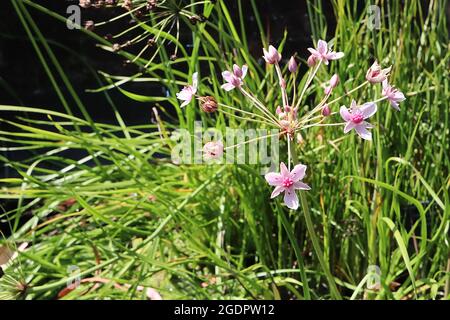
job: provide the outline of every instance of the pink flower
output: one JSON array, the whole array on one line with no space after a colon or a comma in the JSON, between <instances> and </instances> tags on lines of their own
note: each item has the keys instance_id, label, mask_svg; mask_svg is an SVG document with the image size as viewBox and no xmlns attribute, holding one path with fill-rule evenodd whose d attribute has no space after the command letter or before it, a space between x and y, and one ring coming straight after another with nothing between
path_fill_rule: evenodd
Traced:
<instances>
[{"instance_id":1,"label":"pink flower","mask_svg":"<svg viewBox=\"0 0 450 320\"><path fill-rule=\"evenodd\" d=\"M391 70L392 66L388 67L389 68L381 69L381 67L376 60L368 70L366 74L366 80L373 84L376 83L380 83L387 79L388 76Z\"/></svg>"},{"instance_id":2,"label":"pink flower","mask_svg":"<svg viewBox=\"0 0 450 320\"><path fill-rule=\"evenodd\" d=\"M390 103L393 108L399 111L400 111L399 104L401 102L405 100L406 99L403 93L389 84L387 80L384 80L382 84L383 88L382 91L382 95L386 97Z\"/></svg>"},{"instance_id":3,"label":"pink flower","mask_svg":"<svg viewBox=\"0 0 450 320\"><path fill-rule=\"evenodd\" d=\"M377 110L377 105L372 102L366 103L360 107L356 106L356 103L353 99L350 110L348 110L345 106L341 106L340 110L340 114L343 119L347 122L344 128L344 133L348 133L350 130L354 129L360 137L366 140L371 140L372 138L371 132L368 131L369 128L373 128L373 126L364 120L375 114Z\"/></svg>"},{"instance_id":4,"label":"pink flower","mask_svg":"<svg viewBox=\"0 0 450 320\"><path fill-rule=\"evenodd\" d=\"M276 48L271 45L270 44L268 52L264 47L263 49L263 53L264 53L263 57L267 63L272 64L278 63L281 59L281 55L277 50Z\"/></svg>"},{"instance_id":5,"label":"pink flower","mask_svg":"<svg viewBox=\"0 0 450 320\"><path fill-rule=\"evenodd\" d=\"M223 155L223 143L220 141L213 141L206 143L203 148L203 154L204 158L206 161L218 159Z\"/></svg>"},{"instance_id":6,"label":"pink flower","mask_svg":"<svg viewBox=\"0 0 450 320\"><path fill-rule=\"evenodd\" d=\"M294 57L292 56L289 61L288 65L288 69L291 73L295 73L296 72L298 68L298 64L296 62Z\"/></svg>"},{"instance_id":7,"label":"pink flower","mask_svg":"<svg viewBox=\"0 0 450 320\"><path fill-rule=\"evenodd\" d=\"M222 72L223 79L227 82L220 87L224 89L224 90L229 91L237 87L239 88L243 84L243 80L247 74L248 68L246 65L243 65L241 69L238 65L234 64L233 67L233 73L229 72L231 71L226 71Z\"/></svg>"},{"instance_id":8,"label":"pink flower","mask_svg":"<svg viewBox=\"0 0 450 320\"><path fill-rule=\"evenodd\" d=\"M179 106L182 108L189 104L195 95L197 91L198 81L198 74L196 71L192 76L192 85L185 86L180 92L176 94L177 98L180 100L185 101Z\"/></svg>"},{"instance_id":9,"label":"pink flower","mask_svg":"<svg viewBox=\"0 0 450 320\"><path fill-rule=\"evenodd\" d=\"M317 49L312 48L308 48L309 51L316 60L322 60L327 66L329 62L329 60L336 60L341 58L345 55L344 54L343 52L335 52L328 49L328 45L326 41L322 40L319 40L317 45ZM308 60L308 66L309 64L309 58Z\"/></svg>"},{"instance_id":10,"label":"pink flower","mask_svg":"<svg viewBox=\"0 0 450 320\"><path fill-rule=\"evenodd\" d=\"M295 191L296 189L305 190L310 190L310 187L301 181L304 178L307 167L306 165L299 164L295 166L290 173L286 166L283 162L280 165L280 173L276 173L272 172L266 174L265 177L266 181L272 186L276 186L271 195L271 199L277 196L282 192L284 192L284 201L287 206L291 209L297 210L299 203L298 197Z\"/></svg>"}]
</instances>

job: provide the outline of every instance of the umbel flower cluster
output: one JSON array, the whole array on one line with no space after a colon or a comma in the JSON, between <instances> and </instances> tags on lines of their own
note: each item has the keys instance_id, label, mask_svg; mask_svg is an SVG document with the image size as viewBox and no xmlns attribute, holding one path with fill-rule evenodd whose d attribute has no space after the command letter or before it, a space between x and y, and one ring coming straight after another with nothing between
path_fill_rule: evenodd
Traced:
<instances>
[{"instance_id":1,"label":"umbel flower cluster","mask_svg":"<svg viewBox=\"0 0 450 320\"><path fill-rule=\"evenodd\" d=\"M252 104L259 117L266 123L279 129L279 135L286 138L288 150L287 159L287 165L281 161L279 173L271 172L266 174L265 178L269 185L274 187L271 198L284 194L284 203L291 209L298 209L299 200L295 190L310 190L309 186L301 181L306 175L307 165L294 163L292 144L300 130L321 126L341 126L344 134L354 131L361 138L365 140L372 140L372 134L370 130L374 127L369 123L369 119L377 112L377 103L387 100L394 109L400 111L399 103L405 100L404 94L389 84L388 79L392 67L382 68L376 60L366 73L366 81L350 90L344 95L329 101L331 95L340 82L339 75L335 74L329 79L324 88L323 97L318 104L309 110L302 111L301 105L306 92L315 78L320 67L333 61L344 57L344 53L332 51L327 42L323 40L319 40L316 48L308 48L310 55L307 61L309 69L305 84L298 95L294 90L293 96L289 97L286 90L288 77L284 77L280 65L283 55L272 45L263 49L263 57L266 63L274 67L278 78L281 100L281 104L274 112L246 87L245 79L249 72L247 65L239 66L234 64L232 70L222 72L224 83L221 88L226 91L239 90ZM187 85L177 94L177 98L183 101L181 107L188 105L195 96L199 100L204 111L213 112L219 108L229 108L235 111L240 109L219 103L212 97L202 97L197 95L198 83L198 74L194 73L191 85ZM381 84L381 98L360 104L352 100L349 107L342 105L338 111L333 111L331 106L346 97L367 85L376 85ZM224 150L221 142L210 142L203 150L209 158L220 157ZM298 65L294 57L290 57L287 68L291 75L291 80L295 89L296 74L298 70ZM332 122L332 116L338 115L339 122ZM208 108L203 107L206 100L209 104ZM294 166L291 171L291 162Z\"/></svg>"}]
</instances>

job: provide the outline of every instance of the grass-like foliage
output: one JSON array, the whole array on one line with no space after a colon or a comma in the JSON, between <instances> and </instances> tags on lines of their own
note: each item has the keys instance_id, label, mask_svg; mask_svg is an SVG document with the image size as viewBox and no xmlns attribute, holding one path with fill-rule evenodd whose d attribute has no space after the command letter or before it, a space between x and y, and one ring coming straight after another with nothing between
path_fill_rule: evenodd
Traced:
<instances>
[{"instance_id":1,"label":"grass-like foliage","mask_svg":"<svg viewBox=\"0 0 450 320\"><path fill-rule=\"evenodd\" d=\"M160 295L165 299L450 299L450 200L449 47L445 9L448 1L434 0L424 6L421 1L379 1L381 28L371 28L367 8L357 6L358 1L331 0L336 26L328 27L320 0L308 1L308 17L312 32L311 47L324 38L346 56L317 71L317 78L306 91L300 109L307 112L320 102L323 90L320 85L337 72L342 80L332 94L345 97L339 103L349 106L352 98L369 102L380 96L381 86L368 86L357 95L347 94L356 84L364 82L366 72L376 58L383 65L394 65L389 80L407 96L398 113L385 103L371 119L373 140L365 143L355 134L343 134L342 127L314 127L301 132L293 161L308 164L306 181L313 189L301 193L302 207L290 211L279 198L270 200L271 189L257 165L235 164L194 165L173 163L170 156L175 144L172 132L184 128L194 135L194 121L219 129L270 127L239 90L223 91L221 72L245 64L250 68L244 84L274 113L281 101L276 70L262 59L262 48L274 43L286 60L294 53L283 50L289 29L283 39L269 39L257 0L241 1L160 1L165 5L136 18L136 24L110 40L101 36L101 26L79 29L80 36L92 38L112 55L121 55L140 67L138 74L128 76L92 71L100 86L91 93L105 98L117 124L95 123L88 113L96 106L85 105L70 82L74 74L67 74L46 35L41 32L36 16L45 13L66 25L66 17L30 0L11 0L14 9L57 96L65 113L35 106L0 105L0 115L15 113L15 120L1 120L8 130L0 132L0 140L6 143L2 150L11 152L28 151L29 158L19 162L0 157L17 177L1 179L0 198L8 204L0 214L3 225L9 226L1 240L2 253L18 251L18 256L3 267L0 289L1 298L54 299L144 299ZM118 90L131 99L140 101L150 116L139 125L126 125L109 94L111 90ZM204 113L195 99L182 109L176 95L198 71L198 94L213 97L219 104L218 112ZM169 92L164 96L148 96L127 87L134 82L160 86ZM287 91L301 92L309 73L306 60L301 59L296 84L289 78ZM260 34L260 49L249 48L246 18L250 14ZM287 145L282 140L280 161L287 161ZM81 278L80 286L66 286L74 280L74 269ZM123 18L128 19L139 11L130 9ZM135 6L145 6L148 1L134 1ZM124 35L134 43L120 42ZM300 58L307 48L297 48ZM220 108L220 104L235 108Z\"/></svg>"}]
</instances>

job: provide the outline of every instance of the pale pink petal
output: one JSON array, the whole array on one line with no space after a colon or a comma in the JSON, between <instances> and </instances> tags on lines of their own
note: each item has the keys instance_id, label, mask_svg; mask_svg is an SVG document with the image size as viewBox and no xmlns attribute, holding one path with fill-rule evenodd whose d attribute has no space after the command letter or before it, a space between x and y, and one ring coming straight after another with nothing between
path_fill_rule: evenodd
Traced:
<instances>
[{"instance_id":1,"label":"pale pink petal","mask_svg":"<svg viewBox=\"0 0 450 320\"><path fill-rule=\"evenodd\" d=\"M236 87L232 84L230 83L226 83L222 85L221 88L225 90L225 91L229 91L235 88Z\"/></svg>"},{"instance_id":2,"label":"pale pink petal","mask_svg":"<svg viewBox=\"0 0 450 320\"><path fill-rule=\"evenodd\" d=\"M283 178L288 178L290 177L290 173L287 167L286 166L282 161L280 164L280 173Z\"/></svg>"},{"instance_id":3,"label":"pale pink petal","mask_svg":"<svg viewBox=\"0 0 450 320\"><path fill-rule=\"evenodd\" d=\"M281 59L281 55L274 46L270 45L269 48L269 52L272 57L278 61Z\"/></svg>"},{"instance_id":4,"label":"pale pink petal","mask_svg":"<svg viewBox=\"0 0 450 320\"><path fill-rule=\"evenodd\" d=\"M233 67L233 72L235 76L240 78L240 76L241 78L243 73L240 67L238 65L234 64Z\"/></svg>"},{"instance_id":5,"label":"pale pink petal","mask_svg":"<svg viewBox=\"0 0 450 320\"><path fill-rule=\"evenodd\" d=\"M344 53L342 52L332 52L328 54L327 53L326 58L329 60L336 60L341 58L344 57Z\"/></svg>"},{"instance_id":6,"label":"pale pink petal","mask_svg":"<svg viewBox=\"0 0 450 320\"><path fill-rule=\"evenodd\" d=\"M368 140L372 140L372 135L370 131L368 131L364 123L363 123L356 126L355 125L355 130L359 136L363 139Z\"/></svg>"},{"instance_id":7,"label":"pale pink petal","mask_svg":"<svg viewBox=\"0 0 450 320\"><path fill-rule=\"evenodd\" d=\"M362 112L364 119L366 119L370 117L375 114L377 110L377 105L375 104L377 103L369 102L364 104L360 107L360 111Z\"/></svg>"},{"instance_id":8,"label":"pale pink petal","mask_svg":"<svg viewBox=\"0 0 450 320\"><path fill-rule=\"evenodd\" d=\"M194 74L193 72L192 79L192 85L193 93L195 94L197 92L198 84L198 74L196 71Z\"/></svg>"},{"instance_id":9,"label":"pale pink petal","mask_svg":"<svg viewBox=\"0 0 450 320\"><path fill-rule=\"evenodd\" d=\"M180 108L182 108L189 104L191 100L191 99L184 101L180 106Z\"/></svg>"},{"instance_id":10,"label":"pale pink petal","mask_svg":"<svg viewBox=\"0 0 450 320\"><path fill-rule=\"evenodd\" d=\"M348 121L352 120L351 119L351 115L348 110L345 106L341 106L340 110L340 114L343 120Z\"/></svg>"},{"instance_id":11,"label":"pale pink petal","mask_svg":"<svg viewBox=\"0 0 450 320\"><path fill-rule=\"evenodd\" d=\"M281 186L283 182L283 178L281 174L273 172L270 172L265 175L265 177L266 181L272 186Z\"/></svg>"},{"instance_id":12,"label":"pale pink petal","mask_svg":"<svg viewBox=\"0 0 450 320\"><path fill-rule=\"evenodd\" d=\"M344 133L347 133L354 128L355 128L356 124L350 121L349 123L348 121L344 128Z\"/></svg>"},{"instance_id":13,"label":"pale pink petal","mask_svg":"<svg viewBox=\"0 0 450 320\"><path fill-rule=\"evenodd\" d=\"M388 80L386 78L382 83L383 90L386 90L389 86Z\"/></svg>"},{"instance_id":14,"label":"pale pink petal","mask_svg":"<svg viewBox=\"0 0 450 320\"><path fill-rule=\"evenodd\" d=\"M241 79L244 79L246 75L248 70L248 66L247 65L243 65L242 68L242 74Z\"/></svg>"},{"instance_id":15,"label":"pale pink petal","mask_svg":"<svg viewBox=\"0 0 450 320\"><path fill-rule=\"evenodd\" d=\"M326 41L322 40L319 40L318 43L317 48L317 50L321 55L325 55L326 54L328 50L328 46Z\"/></svg>"},{"instance_id":16,"label":"pale pink petal","mask_svg":"<svg viewBox=\"0 0 450 320\"><path fill-rule=\"evenodd\" d=\"M272 199L279 195L279 194L285 190L286 189L282 186L276 186L271 195L271 199Z\"/></svg>"},{"instance_id":17,"label":"pale pink petal","mask_svg":"<svg viewBox=\"0 0 450 320\"><path fill-rule=\"evenodd\" d=\"M293 186L294 186L294 189L307 190L311 190L311 188L306 184L300 181L296 181L298 182L295 182Z\"/></svg>"},{"instance_id":18,"label":"pale pink petal","mask_svg":"<svg viewBox=\"0 0 450 320\"><path fill-rule=\"evenodd\" d=\"M304 178L307 167L306 165L299 164L295 166L291 172L291 179L294 181L292 182L296 182L303 179Z\"/></svg>"},{"instance_id":19,"label":"pale pink petal","mask_svg":"<svg viewBox=\"0 0 450 320\"><path fill-rule=\"evenodd\" d=\"M299 204L298 196L297 195L294 188L292 187L285 189L284 200L285 204L291 209L295 210L298 208Z\"/></svg>"},{"instance_id":20,"label":"pale pink petal","mask_svg":"<svg viewBox=\"0 0 450 320\"><path fill-rule=\"evenodd\" d=\"M307 50L314 56L316 57L320 57L320 53L316 50L312 48L308 48Z\"/></svg>"},{"instance_id":21,"label":"pale pink petal","mask_svg":"<svg viewBox=\"0 0 450 320\"><path fill-rule=\"evenodd\" d=\"M399 91L397 91L394 95L394 99L400 102L406 100L406 99L403 93Z\"/></svg>"},{"instance_id":22,"label":"pale pink petal","mask_svg":"<svg viewBox=\"0 0 450 320\"><path fill-rule=\"evenodd\" d=\"M222 71L222 75L223 79L227 82L230 82L233 74L232 73L228 71L224 71L223 73Z\"/></svg>"},{"instance_id":23,"label":"pale pink petal","mask_svg":"<svg viewBox=\"0 0 450 320\"><path fill-rule=\"evenodd\" d=\"M400 111L399 104L398 102L391 100L390 99L390 104L395 110Z\"/></svg>"},{"instance_id":24,"label":"pale pink petal","mask_svg":"<svg viewBox=\"0 0 450 320\"><path fill-rule=\"evenodd\" d=\"M146 291L146 296L147 294L148 299L153 300L163 300L161 296L156 290L152 288L148 288Z\"/></svg>"},{"instance_id":25,"label":"pale pink petal","mask_svg":"<svg viewBox=\"0 0 450 320\"><path fill-rule=\"evenodd\" d=\"M184 87L180 92L176 94L176 97L181 100L188 100L192 99L192 91L188 88L190 87Z\"/></svg>"}]
</instances>

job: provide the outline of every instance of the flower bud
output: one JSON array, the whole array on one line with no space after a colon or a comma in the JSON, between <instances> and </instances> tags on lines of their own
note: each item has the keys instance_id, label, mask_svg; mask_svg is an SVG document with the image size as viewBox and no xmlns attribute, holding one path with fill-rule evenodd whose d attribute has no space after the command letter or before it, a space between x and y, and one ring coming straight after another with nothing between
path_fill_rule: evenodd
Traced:
<instances>
[{"instance_id":1,"label":"flower bud","mask_svg":"<svg viewBox=\"0 0 450 320\"><path fill-rule=\"evenodd\" d=\"M339 84L339 76L336 74L334 74L330 80L330 85L333 89L334 88Z\"/></svg>"},{"instance_id":2,"label":"flower bud","mask_svg":"<svg viewBox=\"0 0 450 320\"><path fill-rule=\"evenodd\" d=\"M322 109L322 115L325 117L330 115L331 114L331 110L328 104L325 104Z\"/></svg>"},{"instance_id":3,"label":"flower bud","mask_svg":"<svg viewBox=\"0 0 450 320\"><path fill-rule=\"evenodd\" d=\"M282 110L280 106L277 106L276 110L276 114L278 115L282 113Z\"/></svg>"},{"instance_id":4,"label":"flower bud","mask_svg":"<svg viewBox=\"0 0 450 320\"><path fill-rule=\"evenodd\" d=\"M295 60L294 56L292 56L289 61L288 65L288 69L291 73L295 73L297 71L298 67L298 65Z\"/></svg>"},{"instance_id":5,"label":"flower bud","mask_svg":"<svg viewBox=\"0 0 450 320\"><path fill-rule=\"evenodd\" d=\"M214 97L210 96L205 96L207 97L201 97L200 100L200 106L202 110L203 111L207 113L211 113L216 111L218 109L218 105L216 100Z\"/></svg>"},{"instance_id":6,"label":"flower bud","mask_svg":"<svg viewBox=\"0 0 450 320\"><path fill-rule=\"evenodd\" d=\"M307 63L309 67L311 67L315 66L316 62L317 62L317 58L315 56L311 55L310 55L307 60Z\"/></svg>"}]
</instances>

